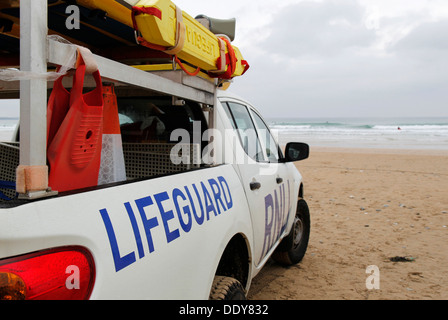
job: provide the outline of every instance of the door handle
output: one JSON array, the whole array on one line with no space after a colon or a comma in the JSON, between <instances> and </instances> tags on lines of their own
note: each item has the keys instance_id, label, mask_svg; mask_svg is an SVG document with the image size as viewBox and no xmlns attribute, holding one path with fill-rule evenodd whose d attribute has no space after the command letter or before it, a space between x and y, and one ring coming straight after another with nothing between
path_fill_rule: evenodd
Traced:
<instances>
[{"instance_id":1,"label":"door handle","mask_svg":"<svg viewBox=\"0 0 448 320\"><path fill-rule=\"evenodd\" d=\"M278 177L277 179L276 177L276 181L278 185L279 184L283 183L283 178Z\"/></svg>"},{"instance_id":2,"label":"door handle","mask_svg":"<svg viewBox=\"0 0 448 320\"><path fill-rule=\"evenodd\" d=\"M258 182L251 182L250 184L250 188L252 191L257 190L261 188L261 184Z\"/></svg>"}]
</instances>

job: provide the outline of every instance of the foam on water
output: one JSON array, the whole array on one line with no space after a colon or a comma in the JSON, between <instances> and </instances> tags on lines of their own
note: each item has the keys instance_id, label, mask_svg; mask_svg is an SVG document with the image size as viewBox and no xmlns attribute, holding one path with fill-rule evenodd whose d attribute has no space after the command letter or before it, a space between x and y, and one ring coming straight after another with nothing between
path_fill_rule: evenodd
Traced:
<instances>
[{"instance_id":1,"label":"foam on water","mask_svg":"<svg viewBox=\"0 0 448 320\"><path fill-rule=\"evenodd\" d=\"M438 149L448 150L448 118L411 118L395 119L391 118L383 119L361 118L319 119L271 119L268 121L275 134L277 134L280 144L283 145L291 141L297 141L306 142L313 146L353 147L382 148L423 149Z\"/></svg>"}]
</instances>

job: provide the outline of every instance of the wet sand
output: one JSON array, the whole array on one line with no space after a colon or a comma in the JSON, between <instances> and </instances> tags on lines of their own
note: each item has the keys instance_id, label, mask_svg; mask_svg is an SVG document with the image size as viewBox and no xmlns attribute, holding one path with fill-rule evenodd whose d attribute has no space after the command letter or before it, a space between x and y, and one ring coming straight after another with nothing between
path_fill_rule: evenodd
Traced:
<instances>
[{"instance_id":1,"label":"wet sand","mask_svg":"<svg viewBox=\"0 0 448 320\"><path fill-rule=\"evenodd\" d=\"M250 299L284 300L313 299L361 300L368 299L448 299L448 151L443 151L313 148L309 159L296 164L304 178L305 196L311 211L311 234L308 251L304 259L299 265L287 268L281 267L271 260L253 281L249 295ZM366 283L367 277L379 275L373 283L379 285L379 289L367 289ZM379 273L366 273L366 269L373 264Z\"/></svg>"}]
</instances>

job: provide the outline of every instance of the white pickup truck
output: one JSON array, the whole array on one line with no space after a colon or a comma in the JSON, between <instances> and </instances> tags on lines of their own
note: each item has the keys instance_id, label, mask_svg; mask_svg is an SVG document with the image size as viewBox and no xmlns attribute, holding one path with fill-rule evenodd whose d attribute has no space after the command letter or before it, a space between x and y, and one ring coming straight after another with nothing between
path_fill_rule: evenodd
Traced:
<instances>
[{"instance_id":1,"label":"white pickup truck","mask_svg":"<svg viewBox=\"0 0 448 320\"><path fill-rule=\"evenodd\" d=\"M223 81L187 75L176 67L175 60L168 60L168 71L144 70L153 66L146 61L147 49L135 46L116 47L116 37L95 34L99 29L69 33L70 37L80 36L94 48L100 49L101 39L111 41L113 49L100 50L93 56L101 75L74 83L70 93L57 82L47 81L47 69L58 65L76 69L75 78L84 67L73 62L81 48L47 36L49 28L63 27L56 34L65 30L65 19L60 18L67 1L45 1L47 0L21 0L20 51L17 25L18 9L14 4L0 12L10 22L1 37L8 35L10 42L1 42L0 67L20 66L19 78L11 82L0 76L0 99L20 99L20 129L11 142L0 142L0 300L62 299L67 300L98 299L245 299L252 280L271 257L283 265L299 263L306 252L310 231L310 217L301 176L293 162L308 158L309 146L303 143L288 143L283 150L277 143L258 111L246 101L219 89ZM104 105L91 97L94 90L84 94L83 89L102 87L104 82L114 89L114 112L107 111L116 117L114 132L100 131L107 117L75 112L82 107L81 97L87 97L92 107ZM54 113L50 107L54 101L47 88L57 92L58 85L61 100L70 95L70 109L60 127L68 130L52 133ZM93 176L83 171L99 153L102 161L116 157L122 160L103 168L110 173L121 165L121 179L102 181L98 171ZM96 22L103 28L106 15L83 8L84 26ZM71 121L65 126L69 114L79 116L79 126L70 131ZM130 62L127 54L131 49L144 56ZM105 147L106 135L113 136L112 148ZM126 31L134 38L134 28L120 28ZM118 5L130 1L110 1L105 3ZM195 41L193 45L201 47L202 41Z\"/></svg>"},{"instance_id":2,"label":"white pickup truck","mask_svg":"<svg viewBox=\"0 0 448 320\"><path fill-rule=\"evenodd\" d=\"M301 176L292 162L307 158L309 149L306 144L292 143L287 145L284 156L259 113L246 101L220 91L213 112L192 101L186 101L180 106L172 106L172 99L143 97L118 99L123 145L126 163L127 181L85 190L76 190L38 201L14 200L0 203L0 298L55 299L224 299L245 298L252 280L271 256L278 262L288 265L298 263L305 254L310 230L310 220L308 208L303 196L303 185ZM169 144L144 142L143 132L137 131L149 101L159 109L158 120L164 125L157 135L159 140L180 137L184 131L199 139L199 143L192 144L192 159L176 166L170 150L163 152ZM185 145L177 141L170 146Z\"/></svg>"}]
</instances>

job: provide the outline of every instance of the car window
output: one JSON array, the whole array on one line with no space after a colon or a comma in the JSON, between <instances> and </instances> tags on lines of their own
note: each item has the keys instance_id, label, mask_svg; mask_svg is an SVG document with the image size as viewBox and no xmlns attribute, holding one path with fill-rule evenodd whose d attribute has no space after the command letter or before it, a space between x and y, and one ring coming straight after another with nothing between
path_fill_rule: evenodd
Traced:
<instances>
[{"instance_id":1,"label":"car window","mask_svg":"<svg viewBox=\"0 0 448 320\"><path fill-rule=\"evenodd\" d=\"M232 115L227 104L228 103L221 103L222 107L223 105L223 109L224 109L227 116L233 128L233 129L237 130L237 128L236 126Z\"/></svg>"},{"instance_id":2,"label":"car window","mask_svg":"<svg viewBox=\"0 0 448 320\"><path fill-rule=\"evenodd\" d=\"M223 107L226 111L227 115L231 117L232 126L236 129L240 138L240 141L247 155L256 161L260 162L265 161L261 146L257 134L254 124L251 118L248 110L246 106L237 103L231 102L227 102L228 110L226 110L226 106Z\"/></svg>"},{"instance_id":3,"label":"car window","mask_svg":"<svg viewBox=\"0 0 448 320\"><path fill-rule=\"evenodd\" d=\"M265 149L266 155L268 158L269 162L276 162L280 159L279 148L268 127L260 116L255 112L251 110L252 115L256 126L258 130L258 136L260 140L262 145Z\"/></svg>"}]
</instances>

